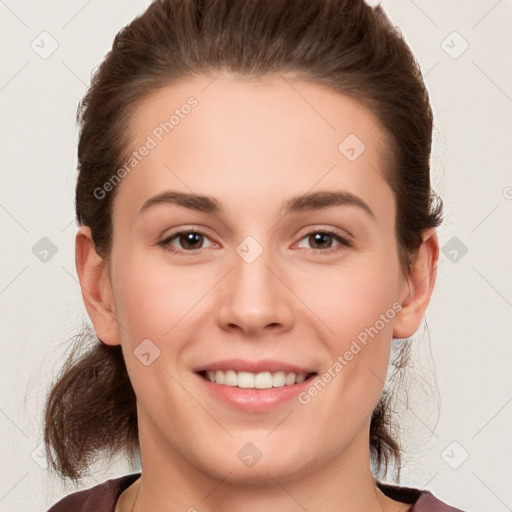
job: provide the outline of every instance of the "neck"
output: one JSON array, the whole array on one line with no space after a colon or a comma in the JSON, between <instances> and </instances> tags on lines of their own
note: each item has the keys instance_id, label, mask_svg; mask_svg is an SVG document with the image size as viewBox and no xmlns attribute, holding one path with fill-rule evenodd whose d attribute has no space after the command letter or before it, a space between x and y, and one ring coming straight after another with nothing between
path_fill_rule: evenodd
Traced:
<instances>
[{"instance_id":1,"label":"neck","mask_svg":"<svg viewBox=\"0 0 512 512\"><path fill-rule=\"evenodd\" d=\"M183 510L190 512L233 512L237 511L254 512L264 510L268 512L293 512L305 510L317 510L341 512L389 512L407 509L386 496L376 487L370 468L368 438L367 434L358 436L343 452L342 457L335 457L311 470L311 466L293 475L269 471L254 473L254 479L240 478L236 468L224 473L216 473L214 463L210 472L204 471L171 449L162 450L162 440L156 432L140 431L142 476L131 493L131 505L135 504L134 512L157 510L164 512ZM126 512L132 512L130 505Z\"/></svg>"}]
</instances>

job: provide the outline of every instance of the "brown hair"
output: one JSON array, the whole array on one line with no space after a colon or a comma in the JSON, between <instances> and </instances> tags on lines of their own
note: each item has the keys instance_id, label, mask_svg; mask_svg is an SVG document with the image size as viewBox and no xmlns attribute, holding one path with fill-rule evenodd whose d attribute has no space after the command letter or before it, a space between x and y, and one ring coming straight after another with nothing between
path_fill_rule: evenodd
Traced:
<instances>
[{"instance_id":1,"label":"brown hair","mask_svg":"<svg viewBox=\"0 0 512 512\"><path fill-rule=\"evenodd\" d=\"M93 76L91 85L81 103L77 116L81 129L78 151L78 178L76 190L76 214L79 224L90 226L97 253L108 258L112 237L112 211L115 188L99 200L93 191L108 181L127 159L130 152L129 125L138 104L150 94L177 80L200 74L214 74L226 70L242 77L259 77L273 73L289 72L303 79L325 85L354 98L373 111L388 139L389 169L386 178L393 190L396 202L396 236L401 268L407 274L425 229L438 226L442 220L442 202L431 189L429 171L433 118L427 92L417 63L406 43L380 7L371 8L361 0L158 0L117 34L111 50ZM90 328L83 331L47 399L44 436L51 465L62 475L74 479L80 478L90 462L100 454L126 453L133 456L139 449L135 395L128 377L121 349L100 344ZM374 471L385 474L391 461L400 469L400 448L392 429L390 395L385 390L372 416L369 440ZM405 344L395 360L399 369L404 366L408 348Z\"/></svg>"}]
</instances>

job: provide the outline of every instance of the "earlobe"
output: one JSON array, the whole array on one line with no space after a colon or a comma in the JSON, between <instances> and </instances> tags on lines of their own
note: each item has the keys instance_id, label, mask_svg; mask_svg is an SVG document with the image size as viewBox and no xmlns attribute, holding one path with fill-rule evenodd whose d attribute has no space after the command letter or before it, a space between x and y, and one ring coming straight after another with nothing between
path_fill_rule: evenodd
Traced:
<instances>
[{"instance_id":1,"label":"earlobe","mask_svg":"<svg viewBox=\"0 0 512 512\"><path fill-rule=\"evenodd\" d=\"M120 345L117 323L115 317L115 310L109 272L107 264L98 254L95 249L90 228L86 226L81 226L76 234L75 245L75 262L82 293L83 300L97 336L104 343L110 345Z\"/></svg>"},{"instance_id":2,"label":"earlobe","mask_svg":"<svg viewBox=\"0 0 512 512\"><path fill-rule=\"evenodd\" d=\"M404 284L401 294L401 299L402 309L395 318L393 329L393 338L408 338L414 335L419 328L433 291L437 274L437 265L439 257L439 244L437 234L434 228L429 228L423 232L422 243L417 252L414 260L412 264L410 273Z\"/></svg>"}]
</instances>

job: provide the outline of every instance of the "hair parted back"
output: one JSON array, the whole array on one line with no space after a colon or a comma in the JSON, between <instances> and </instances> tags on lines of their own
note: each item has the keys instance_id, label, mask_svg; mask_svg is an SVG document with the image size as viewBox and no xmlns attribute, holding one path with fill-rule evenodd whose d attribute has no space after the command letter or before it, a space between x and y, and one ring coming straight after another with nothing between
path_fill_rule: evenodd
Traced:
<instances>
[{"instance_id":1,"label":"hair parted back","mask_svg":"<svg viewBox=\"0 0 512 512\"><path fill-rule=\"evenodd\" d=\"M430 158L433 118L427 92L417 63L406 43L380 7L371 8L362 0L157 0L115 36L112 48L94 74L89 88L80 105L77 118L81 129L78 150L78 179L76 189L76 213L78 222L91 228L95 248L100 256L108 258L112 239L112 208L117 186L100 201L94 194L123 164L130 153L130 121L138 105L151 94L176 81L199 74L215 75L225 70L241 77L255 78L274 73L289 73L300 78L325 85L357 100L374 112L389 143L388 181L396 200L396 238L402 272L407 273L425 229L438 226L442 220L442 202L432 190L430 183ZM76 480L84 474L91 462L100 455L123 453L133 457L138 451L138 433L135 395L129 379L120 347L110 347L99 342L90 328L85 328L79 335L66 363L48 395L45 412L44 438L51 466L63 476ZM372 416L369 440L374 471L384 475L391 461L400 469L401 451L393 432L389 393L384 392ZM396 361L403 368L407 349L405 345Z\"/></svg>"}]
</instances>

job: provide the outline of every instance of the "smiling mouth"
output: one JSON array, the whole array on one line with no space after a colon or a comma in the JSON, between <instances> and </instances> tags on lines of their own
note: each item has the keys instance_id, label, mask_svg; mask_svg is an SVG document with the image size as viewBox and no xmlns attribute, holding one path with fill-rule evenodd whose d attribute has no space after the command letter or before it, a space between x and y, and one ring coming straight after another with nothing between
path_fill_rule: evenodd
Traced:
<instances>
[{"instance_id":1,"label":"smiling mouth","mask_svg":"<svg viewBox=\"0 0 512 512\"><path fill-rule=\"evenodd\" d=\"M226 370L205 370L198 372L201 377L210 382L225 386L236 387L243 389L261 389L280 388L301 383L316 376L317 372L307 373L299 373L279 371L275 372L264 371L264 372L253 373L244 371Z\"/></svg>"}]
</instances>

